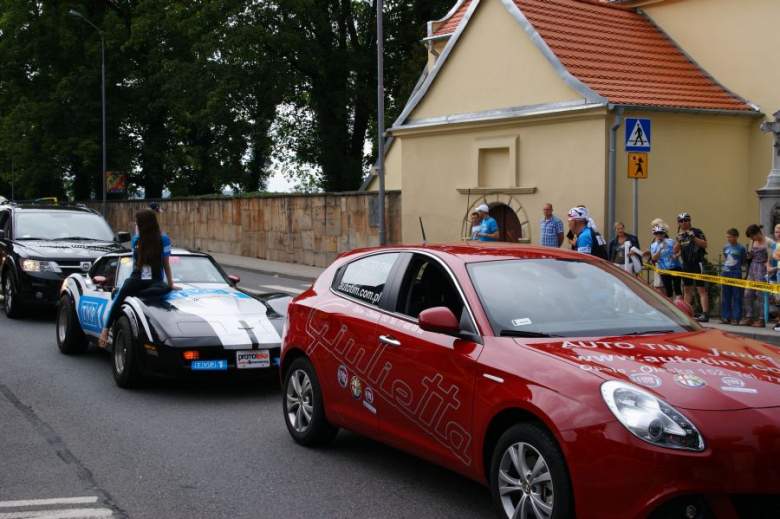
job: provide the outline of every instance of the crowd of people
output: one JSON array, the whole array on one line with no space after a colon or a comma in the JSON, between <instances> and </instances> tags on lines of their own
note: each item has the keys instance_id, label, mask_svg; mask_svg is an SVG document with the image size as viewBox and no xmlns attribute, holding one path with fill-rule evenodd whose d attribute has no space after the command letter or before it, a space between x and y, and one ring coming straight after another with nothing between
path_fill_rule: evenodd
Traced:
<instances>
[{"instance_id":1,"label":"crowd of people","mask_svg":"<svg viewBox=\"0 0 780 519\"><path fill-rule=\"evenodd\" d=\"M654 272L652 283L655 289L669 300L684 299L689 305L693 305L694 287L698 293L702 312L695 318L701 322L709 321L710 304L705 280L676 276L674 272L689 274L704 274L708 243L704 231L691 225L691 215L685 211L676 217L678 227L676 235L670 236L670 226L659 218L650 223L653 238L650 248L642 250L637 236L625 232L625 226L621 221L614 224L615 236L606 246L586 207L582 205L572 208L567 215L569 233L565 236L563 221L554 215L552 204L543 204L541 224L541 245L556 248L562 246L566 236L573 250L601 257L620 266L629 272L638 275L644 263L648 263L665 272ZM726 278L743 279L743 269L747 268L746 280L778 283L778 262L780 255L777 245L780 241L780 223L774 228L774 239L765 236L760 225L753 224L748 227L745 234L749 241L747 247L739 243L739 231L733 228L726 230L726 241L722 250L723 263L721 272L713 274ZM765 327L767 323L764 315L767 302L763 292L724 284L721 299L721 323L744 326ZM780 331L779 319L774 330Z\"/></svg>"}]
</instances>

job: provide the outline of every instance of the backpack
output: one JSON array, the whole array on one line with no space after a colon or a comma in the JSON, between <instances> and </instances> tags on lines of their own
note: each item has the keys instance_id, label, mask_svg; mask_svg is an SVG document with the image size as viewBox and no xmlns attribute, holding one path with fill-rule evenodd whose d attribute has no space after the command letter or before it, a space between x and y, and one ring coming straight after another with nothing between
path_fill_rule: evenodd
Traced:
<instances>
[{"instance_id":1,"label":"backpack","mask_svg":"<svg viewBox=\"0 0 780 519\"><path fill-rule=\"evenodd\" d=\"M607 260L608 259L608 255L606 243L603 237L599 233L595 231L591 228L588 228L591 234L592 244L591 251L591 255L595 256L599 258Z\"/></svg>"}]
</instances>

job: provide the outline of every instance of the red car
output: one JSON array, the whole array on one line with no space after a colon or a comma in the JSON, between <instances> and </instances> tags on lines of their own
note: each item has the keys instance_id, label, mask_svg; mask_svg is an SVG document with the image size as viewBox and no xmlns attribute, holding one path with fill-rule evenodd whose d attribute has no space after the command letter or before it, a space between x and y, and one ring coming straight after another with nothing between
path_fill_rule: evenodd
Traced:
<instances>
[{"instance_id":1,"label":"red car","mask_svg":"<svg viewBox=\"0 0 780 519\"><path fill-rule=\"evenodd\" d=\"M375 438L489 485L501 516L521 518L780 518L780 350L754 340L703 328L689 317L690 307L669 304L642 281L601 260L574 252L544 248L469 244L381 248L351 252L338 258L310 288L290 304L281 352L284 415L289 432L297 443L311 447L329 442L341 427Z\"/></svg>"}]
</instances>

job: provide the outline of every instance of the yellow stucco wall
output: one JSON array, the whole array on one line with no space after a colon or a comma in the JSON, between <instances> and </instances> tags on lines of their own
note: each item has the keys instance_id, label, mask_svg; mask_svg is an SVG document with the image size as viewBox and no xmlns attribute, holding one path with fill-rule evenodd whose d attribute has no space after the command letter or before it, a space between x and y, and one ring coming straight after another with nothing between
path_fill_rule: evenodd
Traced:
<instances>
[{"instance_id":1,"label":"yellow stucco wall","mask_svg":"<svg viewBox=\"0 0 780 519\"><path fill-rule=\"evenodd\" d=\"M650 221L658 217L663 218L671 228L670 235L677 233L676 215L683 211L691 213L693 225L702 229L709 239L710 261L715 260L725 241L725 230L735 226L743 237L745 228L757 218L743 193L749 191L746 160L750 151L750 129L756 120L749 118L675 114L652 112L627 112L625 116L650 118L652 126L652 149L648 158L648 179L638 179L639 197L638 220L640 244L646 248L651 243ZM633 180L627 178L628 159L624 147L624 127L618 130L617 179L616 221L624 221L628 232L633 233Z\"/></svg>"},{"instance_id":2,"label":"yellow stucco wall","mask_svg":"<svg viewBox=\"0 0 780 519\"><path fill-rule=\"evenodd\" d=\"M469 209L484 201L492 203L499 199L499 195L460 194L457 190L477 187L474 183L478 140L517 138L517 163L520 187L536 187L536 193L511 195L523 206L523 216L527 218L532 242L539 243L539 224L542 203L551 202L559 216L564 216L570 207L581 203L590 207L597 222L603 226L605 183L605 127L603 111L589 114L575 114L565 117L516 121L493 127L468 127L403 135L403 204L402 235L403 243L418 243L422 239L418 217L422 217L428 240L432 242L448 242L460 240L464 221Z\"/></svg>"},{"instance_id":3,"label":"yellow stucco wall","mask_svg":"<svg viewBox=\"0 0 780 519\"><path fill-rule=\"evenodd\" d=\"M424 98L411 115L410 119L415 119L487 110L498 108L531 105L558 101L583 99L580 95L562 82L551 66L525 34L520 26L499 0L482 0Z\"/></svg>"},{"instance_id":4,"label":"yellow stucco wall","mask_svg":"<svg viewBox=\"0 0 780 519\"><path fill-rule=\"evenodd\" d=\"M644 11L708 72L726 87L759 106L768 119L780 108L780 55L777 51L777 24L780 19L780 3L776 0L752 0L736 2L732 0L668 0L660 3L643 6ZM742 206L751 220L758 219L758 200L755 190L764 186L771 167L772 155L772 138L758 129L763 119L753 121L749 134L746 168L742 168L748 180L736 196L743 198Z\"/></svg>"}]
</instances>

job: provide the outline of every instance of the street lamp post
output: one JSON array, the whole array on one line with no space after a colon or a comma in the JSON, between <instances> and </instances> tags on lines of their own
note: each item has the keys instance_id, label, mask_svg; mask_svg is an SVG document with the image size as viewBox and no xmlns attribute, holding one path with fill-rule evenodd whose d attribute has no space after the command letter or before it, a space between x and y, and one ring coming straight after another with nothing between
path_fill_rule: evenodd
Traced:
<instances>
[{"instance_id":1,"label":"street lamp post","mask_svg":"<svg viewBox=\"0 0 780 519\"><path fill-rule=\"evenodd\" d=\"M384 155L385 151L384 120L384 95L383 70L383 0L377 0L377 73L378 123L378 149L377 172L379 184L378 202L379 216L379 244L382 246L386 245L385 198L385 159Z\"/></svg>"},{"instance_id":2,"label":"street lamp post","mask_svg":"<svg viewBox=\"0 0 780 519\"><path fill-rule=\"evenodd\" d=\"M106 105L105 82L105 61L104 38L103 31L86 18L80 12L70 9L69 14L75 17L80 18L96 30L99 34L101 38L101 85L102 107L102 170L100 175L102 187L102 213L105 218L106 215L106 182L107 160L106 125Z\"/></svg>"}]
</instances>

